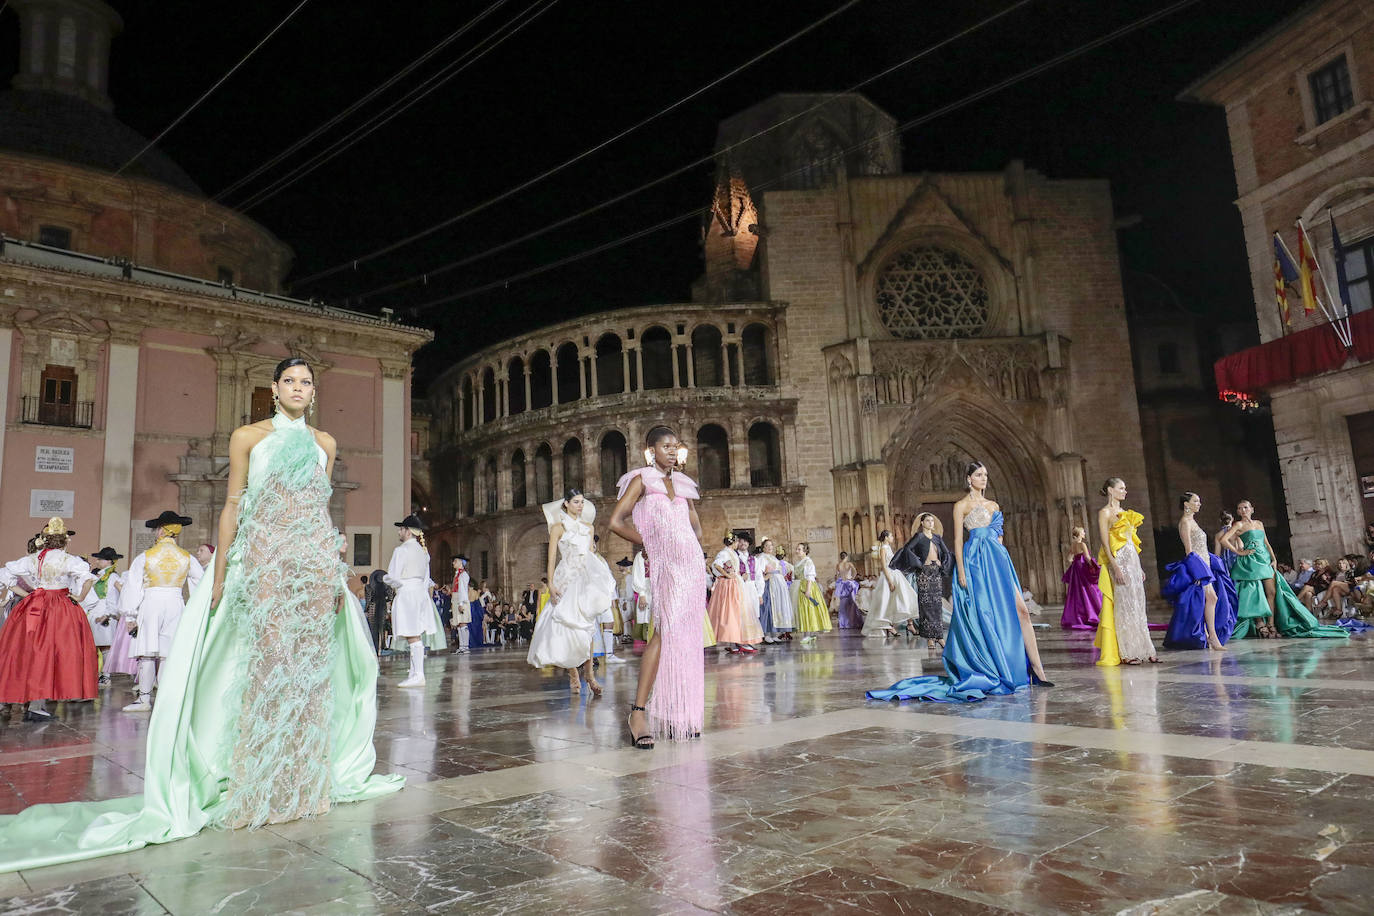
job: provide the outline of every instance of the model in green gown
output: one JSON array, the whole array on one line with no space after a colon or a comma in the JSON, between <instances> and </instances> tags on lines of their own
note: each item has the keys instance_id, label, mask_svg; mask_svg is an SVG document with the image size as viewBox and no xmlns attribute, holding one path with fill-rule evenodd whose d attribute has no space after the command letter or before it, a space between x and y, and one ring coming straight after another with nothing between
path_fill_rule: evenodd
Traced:
<instances>
[{"instance_id":1,"label":"model in green gown","mask_svg":"<svg viewBox=\"0 0 1374 916\"><path fill-rule=\"evenodd\" d=\"M1318 621L1299 601L1285 580L1273 566L1265 532L1262 528L1254 528L1239 534L1241 548L1251 553L1237 553L1231 572L1237 591L1237 623L1231 639L1259 635L1259 626L1271 614L1264 587L1264 581L1273 581L1275 594L1273 611L1275 627L1283 637L1311 637L1348 638L1348 632L1340 627L1320 625Z\"/></svg>"},{"instance_id":2,"label":"model in green gown","mask_svg":"<svg viewBox=\"0 0 1374 916\"><path fill-rule=\"evenodd\" d=\"M346 586L346 568L340 560L341 537L329 519L326 457L303 418L292 420L279 413L272 420L273 429L249 453L247 484L240 503L238 530L228 553L222 601L212 610L213 576L204 576L187 605L162 675L148 735L143 795L102 801L33 806L16 815L0 817L0 873L96 857L191 836L205 827L252 827L323 814L334 804L373 798L402 788L401 776L374 775L377 663L362 613Z\"/></svg>"}]
</instances>

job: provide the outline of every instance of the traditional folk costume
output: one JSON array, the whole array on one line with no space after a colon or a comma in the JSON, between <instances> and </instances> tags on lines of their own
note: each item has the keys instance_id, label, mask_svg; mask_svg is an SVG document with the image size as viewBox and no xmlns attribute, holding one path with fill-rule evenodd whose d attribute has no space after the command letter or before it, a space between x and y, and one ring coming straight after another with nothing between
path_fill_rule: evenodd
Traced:
<instances>
[{"instance_id":1,"label":"traditional folk costume","mask_svg":"<svg viewBox=\"0 0 1374 916\"><path fill-rule=\"evenodd\" d=\"M797 625L797 630L804 634L803 641L808 642L814 641L816 633L831 631L830 615L817 579L816 567L810 556L805 556L797 566L794 579Z\"/></svg>"},{"instance_id":2,"label":"traditional folk costume","mask_svg":"<svg viewBox=\"0 0 1374 916\"><path fill-rule=\"evenodd\" d=\"M708 619L718 642L737 645L745 642L744 630L741 623L741 611L744 606L743 590L738 572L739 554L730 547L723 547L712 561L711 572L715 577L707 610Z\"/></svg>"},{"instance_id":3,"label":"traditional folk costume","mask_svg":"<svg viewBox=\"0 0 1374 916\"><path fill-rule=\"evenodd\" d=\"M385 577L385 583L396 591L391 606L393 634L398 637L407 638L410 661L408 677L397 686L406 687L422 687L425 683L423 664L425 645L421 639L411 643L409 639L435 634L438 628L437 611L429 597L429 590L433 583L429 574L429 555L417 536L402 542L393 551ZM394 526L422 532L424 526L413 513Z\"/></svg>"},{"instance_id":4,"label":"traditional folk costume","mask_svg":"<svg viewBox=\"0 0 1374 916\"><path fill-rule=\"evenodd\" d=\"M596 507L586 500L580 517L574 518L566 512L560 499L543 505L543 509L549 530L560 524L563 530L558 543L558 563L554 571L553 584L560 594L538 617L527 655L528 664L537 668L548 666L576 669L592 658L594 641L600 641L601 616L609 607L615 592L615 581L605 560L593 550L593 523Z\"/></svg>"},{"instance_id":5,"label":"traditional folk costume","mask_svg":"<svg viewBox=\"0 0 1374 916\"><path fill-rule=\"evenodd\" d=\"M647 631L651 623L652 615L652 599L647 560L643 552L639 550L634 557L629 578L634 601L634 635L636 648L641 650L648 639Z\"/></svg>"},{"instance_id":6,"label":"traditional folk costume","mask_svg":"<svg viewBox=\"0 0 1374 916\"><path fill-rule=\"evenodd\" d=\"M762 595L758 587L755 564L747 549L737 551L737 569L740 577L741 595L741 626L744 637L743 643L756 644L763 641L764 634L760 619Z\"/></svg>"},{"instance_id":7,"label":"traditional folk costume","mask_svg":"<svg viewBox=\"0 0 1374 916\"><path fill-rule=\"evenodd\" d=\"M101 686L109 684L110 678L107 669L111 661L111 649L120 628L119 596L123 581L114 564L119 559L124 558L111 547L105 547L90 558L108 561L108 565L94 574L95 578L83 604L92 632L94 643L100 656L100 668L98 682Z\"/></svg>"},{"instance_id":8,"label":"traditional folk costume","mask_svg":"<svg viewBox=\"0 0 1374 916\"><path fill-rule=\"evenodd\" d=\"M469 597L470 577L467 567L468 558L461 555L456 559L460 562L460 568L453 578L451 595L452 599L452 622L459 642L458 653L468 653L470 649L472 613Z\"/></svg>"},{"instance_id":9,"label":"traditional folk costume","mask_svg":"<svg viewBox=\"0 0 1374 916\"><path fill-rule=\"evenodd\" d=\"M52 719L43 704L47 700L87 700L96 697L97 657L89 622L72 596L84 597L83 592L93 577L86 562L59 549L45 549L6 564L0 571L0 585L13 589L23 578L35 588L15 606L0 633L0 703L35 703L24 718ZM61 518L52 518L44 530L45 535L69 534Z\"/></svg>"},{"instance_id":10,"label":"traditional folk costume","mask_svg":"<svg viewBox=\"0 0 1374 916\"><path fill-rule=\"evenodd\" d=\"M129 712L149 711L152 707L152 690L157 686L162 664L168 657L185 607L185 592L193 591L202 578L203 570L193 556L176 544L175 537L193 520L167 509L156 518L144 522L147 528L163 531L154 545L133 560L119 598L125 625L133 637L129 652L138 661L136 701L123 709Z\"/></svg>"},{"instance_id":11,"label":"traditional folk costume","mask_svg":"<svg viewBox=\"0 0 1374 916\"><path fill-rule=\"evenodd\" d=\"M790 633L795 627L795 615L783 564L777 557L761 553L758 558L763 576L763 617L767 617L767 624L764 629L766 639L773 639L775 634Z\"/></svg>"}]
</instances>

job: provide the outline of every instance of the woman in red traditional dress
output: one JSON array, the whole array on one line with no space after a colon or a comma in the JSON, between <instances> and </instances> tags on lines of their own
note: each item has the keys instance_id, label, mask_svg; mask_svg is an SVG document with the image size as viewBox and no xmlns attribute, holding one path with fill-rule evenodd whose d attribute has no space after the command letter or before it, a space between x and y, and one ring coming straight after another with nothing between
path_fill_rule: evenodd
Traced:
<instances>
[{"instance_id":1,"label":"woman in red traditional dress","mask_svg":"<svg viewBox=\"0 0 1374 916\"><path fill-rule=\"evenodd\" d=\"M29 703L24 717L26 721L46 721L55 717L46 708L46 700L90 700L97 695L97 655L88 621L78 602L84 600L94 578L87 562L64 551L70 534L61 518L52 517L41 533L37 552L6 564L0 571L0 586L13 587L22 579L36 586L15 608L0 631L0 703Z\"/></svg>"}]
</instances>

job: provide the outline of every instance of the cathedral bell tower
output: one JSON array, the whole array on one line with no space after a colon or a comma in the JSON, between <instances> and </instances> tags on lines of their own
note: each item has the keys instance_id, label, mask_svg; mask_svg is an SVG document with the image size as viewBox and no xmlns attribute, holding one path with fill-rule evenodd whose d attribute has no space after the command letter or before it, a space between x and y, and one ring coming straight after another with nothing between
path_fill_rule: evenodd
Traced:
<instances>
[{"instance_id":1,"label":"cathedral bell tower","mask_svg":"<svg viewBox=\"0 0 1374 916\"><path fill-rule=\"evenodd\" d=\"M16 90L55 92L77 97L107 112L114 110L108 93L108 66L110 41L122 28L122 21L116 12L100 0L9 0L19 17L21 29L19 70L11 83Z\"/></svg>"}]
</instances>

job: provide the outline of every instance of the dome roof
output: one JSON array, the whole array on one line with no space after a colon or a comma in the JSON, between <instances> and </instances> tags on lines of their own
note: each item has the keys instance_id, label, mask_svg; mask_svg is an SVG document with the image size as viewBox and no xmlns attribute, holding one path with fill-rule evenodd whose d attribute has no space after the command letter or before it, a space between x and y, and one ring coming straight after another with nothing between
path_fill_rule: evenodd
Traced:
<instances>
[{"instance_id":1,"label":"dome roof","mask_svg":"<svg viewBox=\"0 0 1374 916\"><path fill-rule=\"evenodd\" d=\"M0 93L0 149L58 160L110 173L118 169L147 144L146 139L109 113L82 99L59 92L13 90ZM142 155L124 174L162 183L182 192L201 197L204 193L179 166L161 151L153 149Z\"/></svg>"}]
</instances>

